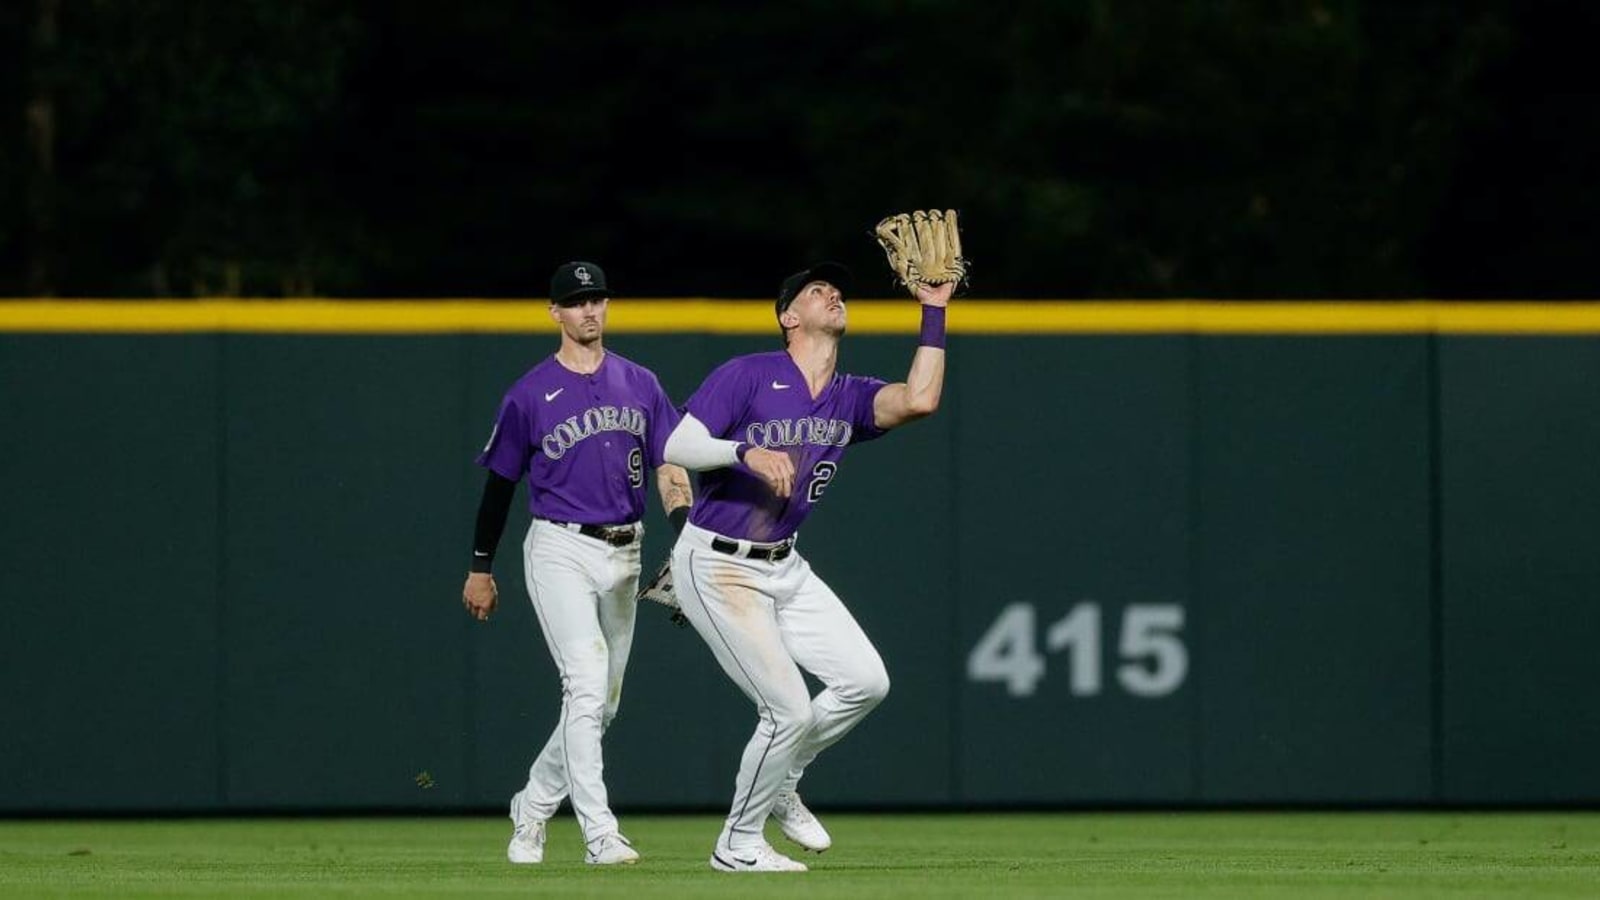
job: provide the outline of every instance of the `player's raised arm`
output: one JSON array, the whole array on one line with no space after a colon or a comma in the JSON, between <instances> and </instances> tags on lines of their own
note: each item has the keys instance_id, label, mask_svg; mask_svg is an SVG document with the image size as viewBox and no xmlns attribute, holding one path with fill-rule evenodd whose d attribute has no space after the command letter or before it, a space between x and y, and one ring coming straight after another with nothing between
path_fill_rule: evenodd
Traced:
<instances>
[{"instance_id":1,"label":"player's raised arm","mask_svg":"<svg viewBox=\"0 0 1600 900\"><path fill-rule=\"evenodd\" d=\"M874 397L874 423L879 429L888 430L929 415L937 410L941 399L945 368L945 312L956 285L953 281L937 285L917 284L914 289L922 307L922 322L920 340L905 382L886 385Z\"/></svg>"}]
</instances>

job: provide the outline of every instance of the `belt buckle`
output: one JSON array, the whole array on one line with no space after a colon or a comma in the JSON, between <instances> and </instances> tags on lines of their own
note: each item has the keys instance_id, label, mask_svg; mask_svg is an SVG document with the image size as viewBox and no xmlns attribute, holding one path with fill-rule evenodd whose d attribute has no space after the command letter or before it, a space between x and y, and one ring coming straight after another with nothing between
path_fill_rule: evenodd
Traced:
<instances>
[{"instance_id":1,"label":"belt buckle","mask_svg":"<svg viewBox=\"0 0 1600 900\"><path fill-rule=\"evenodd\" d=\"M792 548L793 541L792 536L777 543L758 548L752 547L751 555L772 562L779 561L786 557Z\"/></svg>"}]
</instances>

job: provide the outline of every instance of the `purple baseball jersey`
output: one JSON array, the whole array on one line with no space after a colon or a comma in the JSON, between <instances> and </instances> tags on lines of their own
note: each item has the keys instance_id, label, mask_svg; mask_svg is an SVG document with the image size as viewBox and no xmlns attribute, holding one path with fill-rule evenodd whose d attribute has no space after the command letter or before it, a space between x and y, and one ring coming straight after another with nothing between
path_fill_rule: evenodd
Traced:
<instances>
[{"instance_id":1,"label":"purple baseball jersey","mask_svg":"<svg viewBox=\"0 0 1600 900\"><path fill-rule=\"evenodd\" d=\"M877 438L884 433L874 423L873 400L885 383L880 379L837 373L816 399L810 396L805 377L785 350L733 358L711 373L686 404L686 411L705 424L711 435L789 453L797 473L791 497L779 499L765 483L742 464L700 473L698 495L690 517L695 525L726 536L760 542L782 541L796 532L835 475L845 446Z\"/></svg>"},{"instance_id":2,"label":"purple baseball jersey","mask_svg":"<svg viewBox=\"0 0 1600 900\"><path fill-rule=\"evenodd\" d=\"M476 462L513 481L527 479L531 514L544 519L595 525L625 524L640 520L645 509L646 472L663 464L663 445L680 418L652 372L608 350L595 374L583 375L568 370L552 356L534 367L506 391L491 436Z\"/></svg>"}]
</instances>

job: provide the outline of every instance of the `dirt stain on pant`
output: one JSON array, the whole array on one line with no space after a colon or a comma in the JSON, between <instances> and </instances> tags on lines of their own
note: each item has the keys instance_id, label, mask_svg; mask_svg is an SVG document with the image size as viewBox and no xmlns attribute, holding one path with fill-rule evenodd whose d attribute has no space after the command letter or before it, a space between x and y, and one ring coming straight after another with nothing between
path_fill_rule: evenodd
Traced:
<instances>
[{"instance_id":1,"label":"dirt stain on pant","mask_svg":"<svg viewBox=\"0 0 1600 900\"><path fill-rule=\"evenodd\" d=\"M760 655L758 668L773 674L793 667L779 635L772 602L755 584L755 578L751 573L736 566L718 566L708 574L716 598L714 614L723 619L730 628L739 632L743 639L739 642L743 647Z\"/></svg>"}]
</instances>

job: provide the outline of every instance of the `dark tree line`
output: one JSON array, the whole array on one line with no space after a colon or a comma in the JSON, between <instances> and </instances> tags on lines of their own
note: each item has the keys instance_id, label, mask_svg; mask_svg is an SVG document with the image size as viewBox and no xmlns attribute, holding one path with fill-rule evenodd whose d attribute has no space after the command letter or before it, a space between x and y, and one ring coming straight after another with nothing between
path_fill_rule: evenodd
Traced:
<instances>
[{"instance_id":1,"label":"dark tree line","mask_svg":"<svg viewBox=\"0 0 1600 900\"><path fill-rule=\"evenodd\" d=\"M625 295L761 296L804 260L827 255L879 271L868 229L880 214L928 204L961 208L979 297L1590 297L1600 119L1584 46L1600 14L1497 0L1124 0L700 2L539 3L479 0L451 5L403 0L24 0L0 8L0 47L12 75L0 83L0 203L0 295L540 296L552 265L574 256L602 260Z\"/></svg>"}]
</instances>

